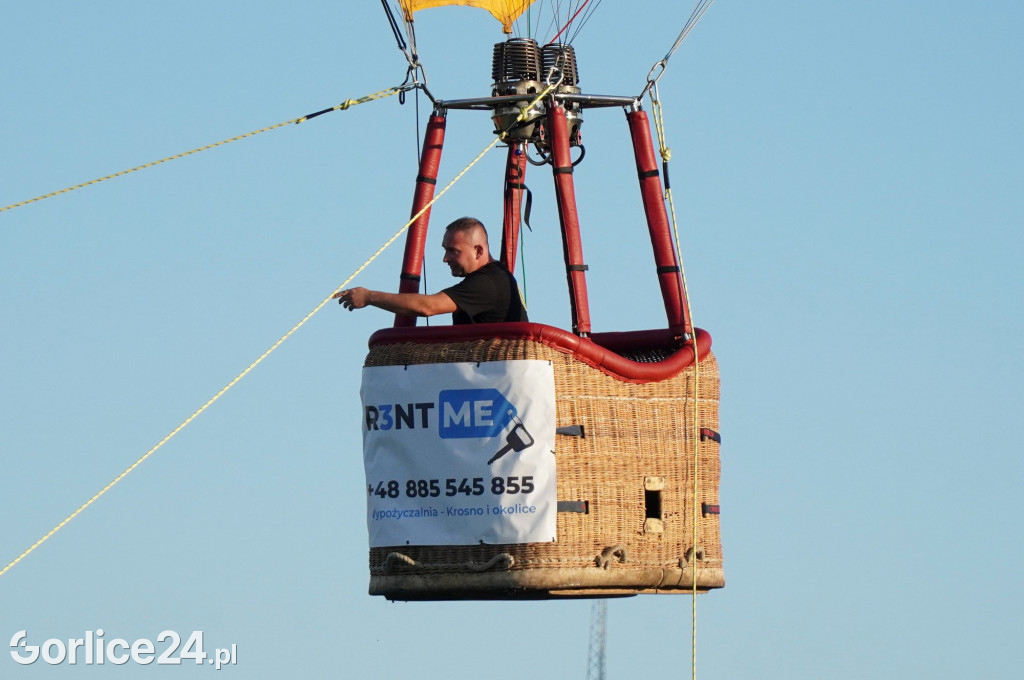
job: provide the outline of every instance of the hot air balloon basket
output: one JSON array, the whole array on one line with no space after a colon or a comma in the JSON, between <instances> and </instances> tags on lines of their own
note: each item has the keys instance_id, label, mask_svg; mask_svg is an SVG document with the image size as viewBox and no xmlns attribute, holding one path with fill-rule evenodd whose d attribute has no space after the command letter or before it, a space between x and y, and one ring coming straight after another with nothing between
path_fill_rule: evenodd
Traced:
<instances>
[{"instance_id":1,"label":"hot air balloon basket","mask_svg":"<svg viewBox=\"0 0 1024 680\"><path fill-rule=\"evenodd\" d=\"M707 350L695 368L692 363L670 378L650 381L627 380L580 359L576 351L534 338L523 337L431 342L391 342L374 336L365 366L382 366L531 359L549 361L554 369L557 433L555 441L558 510L554 542L493 545L416 545L373 547L369 551L370 593L397 600L478 599L524 599L619 596L643 593L681 593L724 587L718 492L720 474L718 422L719 376L716 358ZM678 348L638 347L632 354L639 359L666 361Z\"/></svg>"}]
</instances>

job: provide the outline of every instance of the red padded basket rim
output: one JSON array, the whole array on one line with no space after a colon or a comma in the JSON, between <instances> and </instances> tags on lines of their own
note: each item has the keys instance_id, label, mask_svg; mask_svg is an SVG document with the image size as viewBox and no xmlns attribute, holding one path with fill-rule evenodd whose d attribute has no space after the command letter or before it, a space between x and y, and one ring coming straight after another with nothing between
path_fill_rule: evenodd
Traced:
<instances>
[{"instance_id":1,"label":"red padded basket rim","mask_svg":"<svg viewBox=\"0 0 1024 680\"><path fill-rule=\"evenodd\" d=\"M587 338L582 338L562 329L538 323L523 322L448 326L386 328L376 331L369 339L369 347L400 343L450 343L497 339L535 341L572 356L578 360L620 380L637 383L655 382L674 377L694 363L693 343L681 344L680 339L668 329L621 332L595 333ZM660 362L635 362L617 353L627 349L652 349L675 348L672 354ZM711 345L711 335L702 329L695 329L697 350L701 359L709 353Z\"/></svg>"}]
</instances>

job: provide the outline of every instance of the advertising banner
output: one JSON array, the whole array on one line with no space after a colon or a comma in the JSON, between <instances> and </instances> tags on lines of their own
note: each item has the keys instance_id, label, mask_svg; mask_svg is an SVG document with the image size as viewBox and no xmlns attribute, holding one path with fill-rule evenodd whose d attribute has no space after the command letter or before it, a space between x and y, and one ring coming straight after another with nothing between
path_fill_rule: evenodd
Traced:
<instances>
[{"instance_id":1,"label":"advertising banner","mask_svg":"<svg viewBox=\"0 0 1024 680\"><path fill-rule=\"evenodd\" d=\"M364 367L361 387L363 440L370 546L511 544L555 541L556 530L555 403L553 369L548 361L517 360L509 361L374 367Z\"/></svg>"}]
</instances>

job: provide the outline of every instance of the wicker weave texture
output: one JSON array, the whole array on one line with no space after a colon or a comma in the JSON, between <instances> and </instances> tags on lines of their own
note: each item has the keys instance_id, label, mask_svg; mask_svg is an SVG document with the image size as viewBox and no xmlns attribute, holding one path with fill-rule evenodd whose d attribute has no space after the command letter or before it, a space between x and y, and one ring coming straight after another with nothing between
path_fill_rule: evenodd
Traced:
<instances>
[{"instance_id":1,"label":"wicker weave texture","mask_svg":"<svg viewBox=\"0 0 1024 680\"><path fill-rule=\"evenodd\" d=\"M588 513L560 512L557 518L557 542L540 544L465 546L408 546L370 549L371 593L401 599L440 597L502 597L587 595L689 590L696 564L699 590L724 586L718 507L720 467L718 444L709 438L698 443L697 499L694 495L694 448L702 427L718 431L719 376L716 359L711 354L670 380L640 384L623 382L545 344L529 340L496 339L456 343L398 343L373 346L366 360L367 366L533 359L550 361L554 368L558 428L582 424L586 437L558 436L556 443L557 496L559 501L587 501ZM697 403L700 422L694 422L694 399ZM704 506L715 506L716 513L703 514ZM692 530L696 513L696 551Z\"/></svg>"}]
</instances>

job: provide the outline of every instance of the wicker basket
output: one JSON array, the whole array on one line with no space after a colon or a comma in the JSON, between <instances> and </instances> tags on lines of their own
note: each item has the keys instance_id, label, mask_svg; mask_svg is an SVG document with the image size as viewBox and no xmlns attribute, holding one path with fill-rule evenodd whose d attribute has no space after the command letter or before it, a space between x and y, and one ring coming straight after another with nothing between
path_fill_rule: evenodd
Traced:
<instances>
[{"instance_id":1,"label":"wicker basket","mask_svg":"<svg viewBox=\"0 0 1024 680\"><path fill-rule=\"evenodd\" d=\"M370 594L397 600L469 599L517 599L608 596L692 591L695 568L698 591L724 586L718 508L719 464L718 423L719 377L715 358L708 349L694 368L691 347L633 347L631 360L629 350L617 348L615 360L646 375L671 362L684 367L668 378L655 380L616 373L586 355L584 343L604 352L598 343L573 337L570 344L552 339L554 329L536 324L513 324L532 332L504 333L501 338L459 337L459 331L420 328L401 332L382 331L374 335L365 366L376 366L531 359L550 361L554 368L558 428L581 426L583 436L559 435L556 442L557 495L559 502L556 542L510 545L372 547L369 554ZM694 438L699 438L697 499L694 495ZM693 420L696 397L700 422ZM690 352L690 361L679 361L683 352Z\"/></svg>"}]
</instances>

